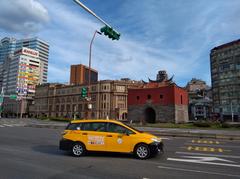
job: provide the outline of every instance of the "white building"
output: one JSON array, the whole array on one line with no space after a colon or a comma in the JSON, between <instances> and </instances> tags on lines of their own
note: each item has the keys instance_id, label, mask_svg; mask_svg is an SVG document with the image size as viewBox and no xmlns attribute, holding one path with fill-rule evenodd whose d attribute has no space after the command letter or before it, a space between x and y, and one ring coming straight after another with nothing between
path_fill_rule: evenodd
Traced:
<instances>
[{"instance_id":1,"label":"white building","mask_svg":"<svg viewBox=\"0 0 240 179\"><path fill-rule=\"evenodd\" d=\"M39 53L39 58L42 68L41 67L40 79L40 83L45 83L47 82L48 68L49 49L49 45L47 42L36 37L32 38L20 39L18 39L6 37L0 40L0 65L8 58L13 55L15 51L23 48L24 47L31 48L29 49L37 50ZM1 78L0 80L0 87L1 85Z\"/></svg>"},{"instance_id":2,"label":"white building","mask_svg":"<svg viewBox=\"0 0 240 179\"><path fill-rule=\"evenodd\" d=\"M6 60L5 61L3 65L3 81L2 85L5 94L13 94L22 95L33 96L31 95L35 93L35 86L40 83L40 77L41 67L39 57L39 52L25 47L23 47L23 48L14 52L14 55L10 57Z\"/></svg>"}]
</instances>

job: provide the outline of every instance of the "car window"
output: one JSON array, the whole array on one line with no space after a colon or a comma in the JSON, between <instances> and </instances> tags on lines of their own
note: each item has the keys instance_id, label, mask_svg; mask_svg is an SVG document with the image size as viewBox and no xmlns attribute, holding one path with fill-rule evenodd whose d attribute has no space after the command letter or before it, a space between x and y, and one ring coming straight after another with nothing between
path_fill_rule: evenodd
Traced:
<instances>
[{"instance_id":1,"label":"car window","mask_svg":"<svg viewBox=\"0 0 240 179\"><path fill-rule=\"evenodd\" d=\"M106 132L106 123L104 122L89 122L85 123L82 123L83 127L82 125L82 130L89 131L93 131Z\"/></svg>"},{"instance_id":2,"label":"car window","mask_svg":"<svg viewBox=\"0 0 240 179\"><path fill-rule=\"evenodd\" d=\"M69 123L67 127L66 126L66 130L81 130L81 123Z\"/></svg>"},{"instance_id":3,"label":"car window","mask_svg":"<svg viewBox=\"0 0 240 179\"><path fill-rule=\"evenodd\" d=\"M108 132L119 133L125 133L132 134L134 133L130 130L120 125L112 123L109 123L108 130Z\"/></svg>"}]
</instances>

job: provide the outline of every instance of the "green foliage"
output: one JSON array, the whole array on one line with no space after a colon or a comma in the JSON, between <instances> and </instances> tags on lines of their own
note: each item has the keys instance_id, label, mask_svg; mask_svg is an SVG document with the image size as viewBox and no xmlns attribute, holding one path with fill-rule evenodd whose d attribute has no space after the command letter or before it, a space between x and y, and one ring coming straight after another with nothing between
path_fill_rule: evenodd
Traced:
<instances>
[{"instance_id":1,"label":"green foliage","mask_svg":"<svg viewBox=\"0 0 240 179\"><path fill-rule=\"evenodd\" d=\"M211 127L212 123L211 122L201 121L197 121L199 122L194 122L193 125L197 127Z\"/></svg>"}]
</instances>

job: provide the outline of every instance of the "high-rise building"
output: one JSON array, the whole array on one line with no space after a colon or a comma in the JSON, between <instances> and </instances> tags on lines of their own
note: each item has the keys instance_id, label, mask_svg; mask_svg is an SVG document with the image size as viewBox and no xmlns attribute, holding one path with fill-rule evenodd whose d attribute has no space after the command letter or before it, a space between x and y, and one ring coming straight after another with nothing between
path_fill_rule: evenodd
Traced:
<instances>
[{"instance_id":1,"label":"high-rise building","mask_svg":"<svg viewBox=\"0 0 240 179\"><path fill-rule=\"evenodd\" d=\"M40 75L40 67L39 52L25 47L16 51L15 51L13 55L7 57L4 62L1 66L3 70L2 71L2 88L4 93L3 110L4 115L19 114L27 114L28 105L32 102L32 98L35 93L35 88L38 83L39 85ZM20 101L9 98L9 95L15 95L15 94L19 97L17 98L22 100Z\"/></svg>"},{"instance_id":2,"label":"high-rise building","mask_svg":"<svg viewBox=\"0 0 240 179\"><path fill-rule=\"evenodd\" d=\"M12 38L6 37L2 39L0 43L0 64L4 62L5 59L14 54L15 51L22 48L22 47L26 47L37 51L39 52L39 57L41 69L40 70L40 83L46 83L47 81L48 68L49 48L49 44L46 42L36 37L32 38L21 39L19 40Z\"/></svg>"},{"instance_id":3,"label":"high-rise building","mask_svg":"<svg viewBox=\"0 0 240 179\"><path fill-rule=\"evenodd\" d=\"M40 76L40 67L39 52L25 47L23 47L23 48L16 51L12 57L8 57L3 64L3 81L2 85L5 94L10 94L27 95L34 94L36 85L39 84Z\"/></svg>"},{"instance_id":4,"label":"high-rise building","mask_svg":"<svg viewBox=\"0 0 240 179\"><path fill-rule=\"evenodd\" d=\"M77 64L79 65L71 65L70 78L70 84L88 84L89 76L88 78L89 74L89 67L86 66L81 64ZM98 80L98 72L95 70L91 68L90 73L91 71L91 78L90 82L93 83L97 82Z\"/></svg>"},{"instance_id":5,"label":"high-rise building","mask_svg":"<svg viewBox=\"0 0 240 179\"><path fill-rule=\"evenodd\" d=\"M16 46L17 40L14 38L4 37L6 38L1 39L0 44L0 63L3 63L6 58L11 55L13 55L14 51L16 50Z\"/></svg>"},{"instance_id":6,"label":"high-rise building","mask_svg":"<svg viewBox=\"0 0 240 179\"><path fill-rule=\"evenodd\" d=\"M225 120L229 119L240 120L240 39L216 47L211 50L210 56L211 74L212 86L213 104L213 108L214 112L220 115L221 119Z\"/></svg>"}]
</instances>

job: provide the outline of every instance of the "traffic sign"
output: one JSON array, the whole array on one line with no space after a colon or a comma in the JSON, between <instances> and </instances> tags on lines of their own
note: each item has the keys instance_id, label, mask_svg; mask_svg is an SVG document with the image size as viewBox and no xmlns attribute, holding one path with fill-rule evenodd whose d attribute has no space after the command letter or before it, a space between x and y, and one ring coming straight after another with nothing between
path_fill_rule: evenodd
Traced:
<instances>
[{"instance_id":1,"label":"traffic sign","mask_svg":"<svg viewBox=\"0 0 240 179\"><path fill-rule=\"evenodd\" d=\"M17 100L15 99L17 99L17 95L13 95L13 94L8 97L11 99Z\"/></svg>"}]
</instances>

